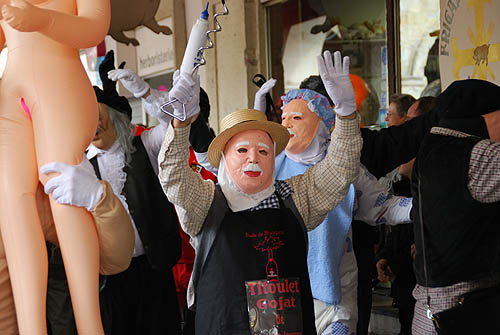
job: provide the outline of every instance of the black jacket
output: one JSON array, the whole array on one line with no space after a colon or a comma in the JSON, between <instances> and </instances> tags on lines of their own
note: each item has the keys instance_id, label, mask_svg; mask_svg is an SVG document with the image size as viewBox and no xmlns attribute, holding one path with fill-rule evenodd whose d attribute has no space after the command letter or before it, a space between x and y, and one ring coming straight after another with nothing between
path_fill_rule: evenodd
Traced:
<instances>
[{"instance_id":1,"label":"black jacket","mask_svg":"<svg viewBox=\"0 0 500 335\"><path fill-rule=\"evenodd\" d=\"M140 137L136 136L133 143L136 149L132 156L131 166L125 166L124 170L128 176L123 191L125 195L130 215L132 216L150 264L156 270L168 271L177 263L181 253L181 245L178 221L174 207L168 200L151 165L148 155ZM101 177L98 167L97 156L90 160L100 180Z\"/></svg>"}]
</instances>

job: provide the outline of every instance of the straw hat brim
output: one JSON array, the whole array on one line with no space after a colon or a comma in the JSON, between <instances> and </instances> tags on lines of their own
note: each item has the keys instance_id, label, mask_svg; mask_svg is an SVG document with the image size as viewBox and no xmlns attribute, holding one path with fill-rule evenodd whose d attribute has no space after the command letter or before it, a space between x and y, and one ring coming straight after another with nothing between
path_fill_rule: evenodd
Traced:
<instances>
[{"instance_id":1,"label":"straw hat brim","mask_svg":"<svg viewBox=\"0 0 500 335\"><path fill-rule=\"evenodd\" d=\"M243 131L250 130L261 130L268 133L276 145L276 151L275 155L277 155L283 151L287 145L290 138L290 134L286 128L277 123L269 121L262 121L252 120L239 123L225 130L215 137L208 148L207 157L208 161L213 167L218 168L221 160L222 154L227 143L234 135Z\"/></svg>"}]
</instances>

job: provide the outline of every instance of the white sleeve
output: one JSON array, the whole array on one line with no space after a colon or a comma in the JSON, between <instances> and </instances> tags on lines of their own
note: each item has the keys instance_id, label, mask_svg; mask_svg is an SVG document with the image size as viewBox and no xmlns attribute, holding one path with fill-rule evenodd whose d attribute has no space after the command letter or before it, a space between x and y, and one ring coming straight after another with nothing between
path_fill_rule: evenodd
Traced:
<instances>
[{"instance_id":1,"label":"white sleeve","mask_svg":"<svg viewBox=\"0 0 500 335\"><path fill-rule=\"evenodd\" d=\"M412 206L412 198L401 197L390 194L365 167L361 165L358 177L354 182L356 198L354 209L354 218L372 225L386 224L393 225L411 222L410 217L410 213Z\"/></svg>"},{"instance_id":2,"label":"white sleeve","mask_svg":"<svg viewBox=\"0 0 500 335\"><path fill-rule=\"evenodd\" d=\"M142 99L145 111L150 115L153 114L156 110L160 109L161 106L169 100L169 96L167 91L160 91L156 89L150 88L150 94L147 98L143 99Z\"/></svg>"},{"instance_id":3,"label":"white sleeve","mask_svg":"<svg viewBox=\"0 0 500 335\"><path fill-rule=\"evenodd\" d=\"M149 130L142 132L140 135L147 153L152 166L154 170L156 175L158 175L158 155L163 141L168 128L161 124Z\"/></svg>"}]
</instances>

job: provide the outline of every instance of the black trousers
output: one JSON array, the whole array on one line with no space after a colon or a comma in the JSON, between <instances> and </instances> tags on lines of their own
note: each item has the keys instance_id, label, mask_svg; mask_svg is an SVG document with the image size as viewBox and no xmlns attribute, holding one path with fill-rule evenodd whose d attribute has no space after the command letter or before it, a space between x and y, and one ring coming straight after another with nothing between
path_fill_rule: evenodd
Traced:
<instances>
[{"instance_id":1,"label":"black trousers","mask_svg":"<svg viewBox=\"0 0 500 335\"><path fill-rule=\"evenodd\" d=\"M356 258L358 269L358 285L357 292L358 320L356 334L359 335L367 335L369 326L372 304L372 281L376 276L376 270L374 258L375 256L373 246L377 238L377 234L375 228L361 221L353 221L352 223L353 235L353 246Z\"/></svg>"},{"instance_id":2,"label":"black trousers","mask_svg":"<svg viewBox=\"0 0 500 335\"><path fill-rule=\"evenodd\" d=\"M73 335L77 334L76 326L72 306L69 289L61 254L58 247L47 242L48 256L49 256L48 265L48 271L47 294L46 306L47 330L49 335Z\"/></svg>"},{"instance_id":3,"label":"black trousers","mask_svg":"<svg viewBox=\"0 0 500 335\"><path fill-rule=\"evenodd\" d=\"M401 325L401 334L411 334L411 330L413 317L414 313L414 307L416 302L412 294L414 288L416 284L415 278L403 278L398 279L397 276L394 284L394 288L395 292L398 311L399 320Z\"/></svg>"},{"instance_id":4,"label":"black trousers","mask_svg":"<svg viewBox=\"0 0 500 335\"><path fill-rule=\"evenodd\" d=\"M172 270L163 272L152 268L145 255L132 258L131 266L125 271L116 275L107 276L104 288L100 293L101 315L106 335L144 335L171 334L176 335L181 333L181 322Z\"/></svg>"}]
</instances>

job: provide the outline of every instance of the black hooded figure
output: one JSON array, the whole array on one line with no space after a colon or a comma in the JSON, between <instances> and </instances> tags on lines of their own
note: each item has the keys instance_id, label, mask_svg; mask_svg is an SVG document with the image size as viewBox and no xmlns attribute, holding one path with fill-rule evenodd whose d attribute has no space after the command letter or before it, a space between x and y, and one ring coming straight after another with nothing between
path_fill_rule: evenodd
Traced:
<instances>
[{"instance_id":1,"label":"black hooded figure","mask_svg":"<svg viewBox=\"0 0 500 335\"><path fill-rule=\"evenodd\" d=\"M99 68L104 90L94 87L99 105L99 122L95 137L86 154L99 178L108 181L129 214L135 230L135 247L130 267L126 271L105 278L100 294L101 312L105 334L133 335L180 334L180 316L172 270L172 266L176 264L180 256L180 238L178 220L173 206L166 197L159 183L157 158L167 127L163 124L143 132L138 136L134 136L131 123L132 109L127 99L116 92L116 83L108 78L108 72L115 69L113 51L109 51Z\"/></svg>"},{"instance_id":2,"label":"black hooded figure","mask_svg":"<svg viewBox=\"0 0 500 335\"><path fill-rule=\"evenodd\" d=\"M115 69L114 60L114 51L110 49L99 66L99 74L103 85L103 89L101 89L97 86L93 86L96 96L98 102L105 104L124 114L131 120L132 118L132 109L127 98L119 95L116 89L117 82L109 79L107 73L110 71ZM125 62L122 62L118 68L122 70L125 65Z\"/></svg>"},{"instance_id":3,"label":"black hooded figure","mask_svg":"<svg viewBox=\"0 0 500 335\"><path fill-rule=\"evenodd\" d=\"M498 123L487 121L500 118L500 87L490 82L479 80L460 80L452 83L435 101L441 112L439 127L435 127L425 136L414 164L412 181L414 232L417 251L414 265L417 284L413 294L416 300L412 334L435 334L433 323L426 317L428 296L431 313L436 313L454 307L458 296L477 289L500 286L500 148ZM472 314L462 319L465 323L457 334L500 334L498 318L500 314L498 307L488 307L486 299L476 311L483 316L491 312L490 317L494 322L481 323Z\"/></svg>"}]
</instances>

